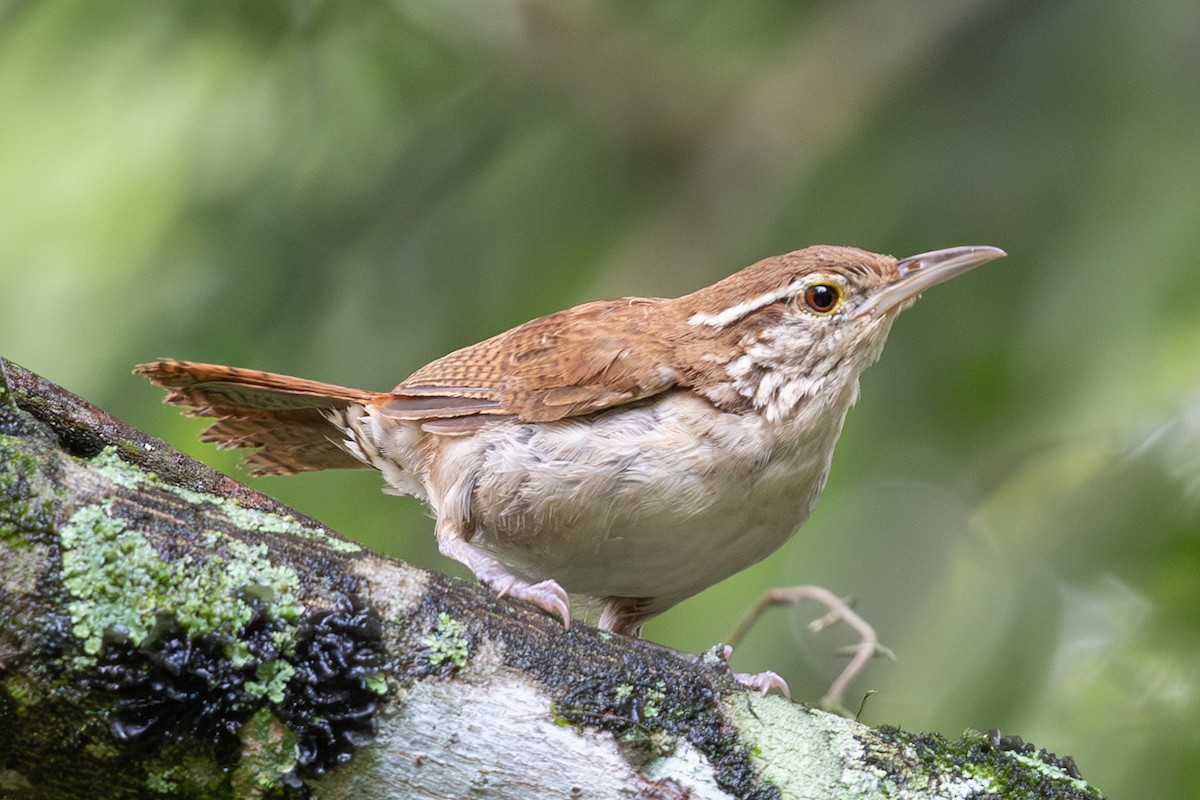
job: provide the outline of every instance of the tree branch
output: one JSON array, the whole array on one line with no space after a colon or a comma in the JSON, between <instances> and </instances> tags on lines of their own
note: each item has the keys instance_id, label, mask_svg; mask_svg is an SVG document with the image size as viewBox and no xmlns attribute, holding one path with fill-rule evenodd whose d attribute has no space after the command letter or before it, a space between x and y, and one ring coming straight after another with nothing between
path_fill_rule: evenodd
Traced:
<instances>
[{"instance_id":1,"label":"tree branch","mask_svg":"<svg viewBox=\"0 0 1200 800\"><path fill-rule=\"evenodd\" d=\"M654 644L605 634L580 623L568 629L533 608L496 598L488 589L385 559L118 421L32 373L0 360L0 796L19 798L148 797L515 798L1097 797L1065 760L994 735L970 734L958 742L878 728L740 689L719 658L692 661Z\"/></svg>"}]
</instances>

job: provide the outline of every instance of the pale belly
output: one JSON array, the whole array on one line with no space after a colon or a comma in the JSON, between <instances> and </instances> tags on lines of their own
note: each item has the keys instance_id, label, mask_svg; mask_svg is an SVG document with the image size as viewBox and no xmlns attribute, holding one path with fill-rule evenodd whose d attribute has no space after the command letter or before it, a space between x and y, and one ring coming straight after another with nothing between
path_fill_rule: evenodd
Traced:
<instances>
[{"instance_id":1,"label":"pale belly","mask_svg":"<svg viewBox=\"0 0 1200 800\"><path fill-rule=\"evenodd\" d=\"M715 414L707 402L681 392L652 405L610 412L588 420L538 424L505 423L442 451L451 469L474 469L475 481L460 505L467 514L462 530L472 545L490 552L527 580L555 579L569 592L597 596L658 598L665 608L764 558L784 543L808 517L824 483L841 419L769 424L756 415ZM442 498L443 509L453 507L453 498Z\"/></svg>"}]
</instances>

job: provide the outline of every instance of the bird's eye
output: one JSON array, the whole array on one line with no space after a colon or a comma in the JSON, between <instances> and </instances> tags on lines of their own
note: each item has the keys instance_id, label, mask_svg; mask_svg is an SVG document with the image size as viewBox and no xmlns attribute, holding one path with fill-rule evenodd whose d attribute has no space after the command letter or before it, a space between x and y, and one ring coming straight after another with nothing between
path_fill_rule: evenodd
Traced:
<instances>
[{"instance_id":1,"label":"bird's eye","mask_svg":"<svg viewBox=\"0 0 1200 800\"><path fill-rule=\"evenodd\" d=\"M816 283L806 288L803 294L803 302L806 308L813 313L820 315L830 315L840 308L843 298L841 286L831 283Z\"/></svg>"}]
</instances>

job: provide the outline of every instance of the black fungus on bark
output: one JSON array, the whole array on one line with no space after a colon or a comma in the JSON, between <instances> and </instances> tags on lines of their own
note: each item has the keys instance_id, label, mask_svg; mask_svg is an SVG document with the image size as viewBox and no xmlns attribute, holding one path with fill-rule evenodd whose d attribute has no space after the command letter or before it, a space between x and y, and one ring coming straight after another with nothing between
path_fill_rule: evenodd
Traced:
<instances>
[{"instance_id":1,"label":"black fungus on bark","mask_svg":"<svg viewBox=\"0 0 1200 800\"><path fill-rule=\"evenodd\" d=\"M246 690L261 665L280 656L273 635L281 629L280 624L258 610L237 637L250 655L236 667L230 658L230 637L212 633L194 638L171 618L163 618L149 636L137 646L119 640L106 644L87 685L116 694L116 703L110 727L115 738L140 752L154 752L167 743L189 740L211 743L218 764L227 770L237 763L240 753L239 728L264 701Z\"/></svg>"},{"instance_id":2,"label":"black fungus on bark","mask_svg":"<svg viewBox=\"0 0 1200 800\"><path fill-rule=\"evenodd\" d=\"M297 645L291 661L295 671L278 712L298 740L298 765L306 774L319 775L350 758L355 750L371 742L377 733L376 715L381 697L370 684L370 678L379 674L385 663L385 654L381 639L381 623L374 611L343 596L334 609L309 615L302 621Z\"/></svg>"},{"instance_id":3,"label":"black fungus on bark","mask_svg":"<svg viewBox=\"0 0 1200 800\"><path fill-rule=\"evenodd\" d=\"M217 763L226 770L235 767L241 756L240 727L260 708L268 708L289 727L297 743L297 772L315 777L350 759L355 750L373 741L377 731L376 715L381 699L378 688L386 657L381 638L381 623L373 610L342 595L331 609L311 612L300 619L290 651L280 652L282 624L258 610L234 642L216 633L193 638L171 618L164 617L149 636L136 646L121 640L119 630L106 645L85 685L116 695L110 728L115 738L139 752L155 752L171 742L196 741L211 744ZM278 659L294 669L278 703L246 688L257 679L260 666ZM235 664L229 654L235 644L244 656ZM287 783L294 789L301 788L294 774Z\"/></svg>"}]
</instances>

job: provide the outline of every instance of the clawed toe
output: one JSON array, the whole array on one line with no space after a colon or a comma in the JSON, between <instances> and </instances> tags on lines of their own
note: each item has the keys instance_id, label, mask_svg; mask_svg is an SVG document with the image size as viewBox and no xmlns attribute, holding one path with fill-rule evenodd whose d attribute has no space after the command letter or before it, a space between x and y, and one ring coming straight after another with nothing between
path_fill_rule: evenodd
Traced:
<instances>
[{"instance_id":1,"label":"clawed toe","mask_svg":"<svg viewBox=\"0 0 1200 800\"><path fill-rule=\"evenodd\" d=\"M500 597L507 596L528 602L561 619L565 628L570 626L570 610L569 595L556 581L549 579L530 585L510 576L506 581L498 581L492 585Z\"/></svg>"},{"instance_id":2,"label":"clawed toe","mask_svg":"<svg viewBox=\"0 0 1200 800\"><path fill-rule=\"evenodd\" d=\"M561 619L565 628L570 626L570 606L568 594L555 580L549 579L531 585L511 573L508 567L487 552L475 547L463 539L458 529L439 520L438 542L440 551L445 555L469 567L478 580L492 588L501 597L507 596L526 601Z\"/></svg>"},{"instance_id":3,"label":"clawed toe","mask_svg":"<svg viewBox=\"0 0 1200 800\"><path fill-rule=\"evenodd\" d=\"M758 673L734 673L733 677L741 684L765 696L773 689L777 690L786 698L791 699L789 686L783 678L773 671L766 671Z\"/></svg>"}]
</instances>

